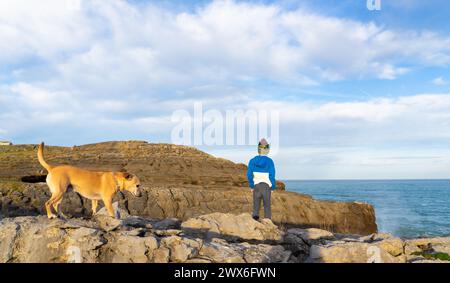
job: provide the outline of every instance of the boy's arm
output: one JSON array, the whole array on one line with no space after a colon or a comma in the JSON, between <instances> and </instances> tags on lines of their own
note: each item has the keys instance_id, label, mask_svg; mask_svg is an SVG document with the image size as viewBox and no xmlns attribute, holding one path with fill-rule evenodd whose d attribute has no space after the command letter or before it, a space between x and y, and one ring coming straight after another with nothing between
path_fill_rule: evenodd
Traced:
<instances>
[{"instance_id":1,"label":"boy's arm","mask_svg":"<svg viewBox=\"0 0 450 283\"><path fill-rule=\"evenodd\" d=\"M253 171L253 163L251 159L248 165L247 176L247 177L249 184L250 188L254 188Z\"/></svg>"},{"instance_id":2,"label":"boy's arm","mask_svg":"<svg viewBox=\"0 0 450 283\"><path fill-rule=\"evenodd\" d=\"M271 165L269 169L269 177L271 184L272 182L272 188L270 189L275 190L276 186L275 173L275 166L273 161L272 160Z\"/></svg>"}]
</instances>

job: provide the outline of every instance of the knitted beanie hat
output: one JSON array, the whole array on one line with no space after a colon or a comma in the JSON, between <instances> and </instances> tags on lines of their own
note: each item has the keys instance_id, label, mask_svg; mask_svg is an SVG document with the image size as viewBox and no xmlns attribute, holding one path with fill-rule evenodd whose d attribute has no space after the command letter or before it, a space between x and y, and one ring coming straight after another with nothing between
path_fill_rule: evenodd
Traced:
<instances>
[{"instance_id":1,"label":"knitted beanie hat","mask_svg":"<svg viewBox=\"0 0 450 283\"><path fill-rule=\"evenodd\" d=\"M265 138L261 139L258 145L258 154L261 155L266 155L268 154L270 150L270 146L266 140L267 139L263 139Z\"/></svg>"}]
</instances>

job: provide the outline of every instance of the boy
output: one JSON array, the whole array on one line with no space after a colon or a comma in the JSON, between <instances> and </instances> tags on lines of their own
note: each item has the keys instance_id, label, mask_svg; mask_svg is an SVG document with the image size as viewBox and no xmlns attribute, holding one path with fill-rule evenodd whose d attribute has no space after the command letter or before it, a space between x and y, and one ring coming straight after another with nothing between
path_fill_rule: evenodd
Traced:
<instances>
[{"instance_id":1,"label":"boy","mask_svg":"<svg viewBox=\"0 0 450 283\"><path fill-rule=\"evenodd\" d=\"M253 193L253 218L258 221L259 217L259 213L261 201L263 199L265 218L271 219L271 204L270 200L272 191L275 190L276 185L275 176L275 168L273 160L267 156L270 150L270 146L265 139L261 139L258 145L258 155L251 159L248 166L247 176L250 187Z\"/></svg>"}]
</instances>

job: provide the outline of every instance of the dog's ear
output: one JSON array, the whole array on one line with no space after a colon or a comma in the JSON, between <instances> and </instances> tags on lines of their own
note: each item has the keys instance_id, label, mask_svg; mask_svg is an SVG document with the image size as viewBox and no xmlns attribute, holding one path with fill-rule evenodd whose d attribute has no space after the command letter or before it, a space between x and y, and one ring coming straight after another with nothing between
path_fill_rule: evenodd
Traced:
<instances>
[{"instance_id":1,"label":"dog's ear","mask_svg":"<svg viewBox=\"0 0 450 283\"><path fill-rule=\"evenodd\" d=\"M123 175L125 179L130 180L133 178L133 175L129 173L125 172L124 171Z\"/></svg>"}]
</instances>

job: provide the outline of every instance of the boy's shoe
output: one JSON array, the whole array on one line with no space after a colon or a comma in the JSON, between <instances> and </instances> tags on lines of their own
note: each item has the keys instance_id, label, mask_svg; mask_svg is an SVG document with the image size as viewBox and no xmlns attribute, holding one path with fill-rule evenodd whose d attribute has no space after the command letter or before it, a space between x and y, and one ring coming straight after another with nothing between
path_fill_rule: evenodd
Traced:
<instances>
[{"instance_id":1,"label":"boy's shoe","mask_svg":"<svg viewBox=\"0 0 450 283\"><path fill-rule=\"evenodd\" d=\"M259 216L252 216L253 219L257 221L259 220Z\"/></svg>"}]
</instances>

